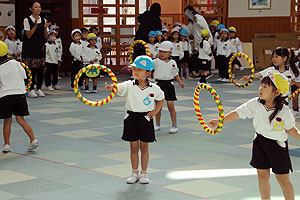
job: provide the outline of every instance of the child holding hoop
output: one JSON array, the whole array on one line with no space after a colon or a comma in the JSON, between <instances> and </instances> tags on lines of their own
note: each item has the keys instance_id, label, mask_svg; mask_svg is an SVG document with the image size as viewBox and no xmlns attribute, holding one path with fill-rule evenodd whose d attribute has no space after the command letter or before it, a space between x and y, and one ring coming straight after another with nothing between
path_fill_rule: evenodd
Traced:
<instances>
[{"instance_id":1,"label":"child holding hoop","mask_svg":"<svg viewBox=\"0 0 300 200\"><path fill-rule=\"evenodd\" d=\"M164 94L158 86L148 81L148 77L151 75L151 71L155 68L152 59L147 56L138 56L135 60L132 65L131 63L134 80L129 80L117 85L118 95L127 97L125 106L127 110L124 121L124 126L122 139L130 142L130 154L132 170L132 174L127 180L128 185L138 182L142 184L149 184L149 179L147 175L147 170L149 159L149 152L148 143L156 141L155 136L153 122L153 118L161 109L164 103ZM139 174L138 166L139 164L139 149L141 152L141 165L142 169ZM106 84L104 88L108 91L113 89L113 87ZM156 101L156 107L154 106Z\"/></svg>"},{"instance_id":2,"label":"child holding hoop","mask_svg":"<svg viewBox=\"0 0 300 200\"><path fill-rule=\"evenodd\" d=\"M26 121L23 117L29 115L28 107L25 94L25 90L24 79L26 79L26 73L23 67L17 61L13 60L9 60L7 56L8 52L8 47L4 42L0 41L0 112L0 119L4 119L3 129L4 143L2 150L5 154L11 151L10 141L12 119L12 115L15 115L17 123L21 126L30 139L30 143L27 150L32 151L36 149L39 145L39 141L36 139L32 129L30 125Z\"/></svg>"},{"instance_id":3,"label":"child holding hoop","mask_svg":"<svg viewBox=\"0 0 300 200\"><path fill-rule=\"evenodd\" d=\"M224 119L224 123L228 123L240 119L253 118L253 123L256 133L253 141L252 158L250 165L257 169L261 199L268 200L270 199L270 185L269 181L270 175L270 167L275 175L277 180L280 185L281 189L286 200L294 200L294 190L289 178L289 172L292 171L292 166L288 149L288 134L300 140L300 135L299 131L295 126L295 119L290 110L285 99L289 91L289 85L287 77L279 73L268 71L262 80L259 90L259 97L251 99L226 115ZM218 120L208 120L208 125L212 127L216 127L218 123Z\"/></svg>"}]
</instances>

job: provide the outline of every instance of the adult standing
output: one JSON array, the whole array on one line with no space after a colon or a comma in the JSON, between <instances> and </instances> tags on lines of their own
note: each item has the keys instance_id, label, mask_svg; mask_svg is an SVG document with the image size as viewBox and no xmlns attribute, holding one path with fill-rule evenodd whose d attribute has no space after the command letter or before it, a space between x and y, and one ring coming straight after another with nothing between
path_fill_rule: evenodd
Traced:
<instances>
[{"instance_id":1,"label":"adult standing","mask_svg":"<svg viewBox=\"0 0 300 200\"><path fill-rule=\"evenodd\" d=\"M155 3L153 4L152 4L149 11L146 11L137 18L139 25L138 31L137 31L135 36L135 40L143 40L148 43L148 33L151 31L155 31L162 30L162 23L160 18L161 12L161 7L159 3Z\"/></svg>"},{"instance_id":2,"label":"adult standing","mask_svg":"<svg viewBox=\"0 0 300 200\"><path fill-rule=\"evenodd\" d=\"M25 18L23 23L24 27L25 35L23 39L22 54L22 58L24 63L29 66L33 78L33 82L28 96L33 98L36 97L44 97L45 95L41 90L42 85L43 81L44 69L43 64L43 50L45 42L45 38L47 38L47 27L52 24L47 22L47 20L40 17L41 7L40 3L36 1L32 1L29 5L29 8L32 14L28 17ZM34 85L36 85L36 91L34 91Z\"/></svg>"}]
</instances>

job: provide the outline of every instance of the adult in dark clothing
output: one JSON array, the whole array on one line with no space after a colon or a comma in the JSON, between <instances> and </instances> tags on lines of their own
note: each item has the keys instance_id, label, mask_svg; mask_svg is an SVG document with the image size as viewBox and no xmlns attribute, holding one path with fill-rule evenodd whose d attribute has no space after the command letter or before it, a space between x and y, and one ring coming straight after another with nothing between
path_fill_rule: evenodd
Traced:
<instances>
[{"instance_id":1,"label":"adult in dark clothing","mask_svg":"<svg viewBox=\"0 0 300 200\"><path fill-rule=\"evenodd\" d=\"M148 33L151 31L155 31L162 30L162 23L160 18L161 12L161 7L159 3L156 3L152 4L149 11L146 11L137 18L137 19L139 23L139 27L137 31L135 36L135 40L143 40L148 43Z\"/></svg>"},{"instance_id":2,"label":"adult in dark clothing","mask_svg":"<svg viewBox=\"0 0 300 200\"><path fill-rule=\"evenodd\" d=\"M43 48L45 43L45 39L47 36L47 27L52 24L47 22L47 20L40 17L41 10L41 6L39 2L34 1L30 3L29 8L32 13L32 15L24 19L24 27L25 35L23 39L22 52L22 59L25 64L29 66L32 74L33 81L28 97L43 97L45 96L41 90L42 85L43 81L44 70L42 65L43 57ZM34 91L34 85L36 85L37 91ZM35 80L37 75L37 81Z\"/></svg>"}]
</instances>

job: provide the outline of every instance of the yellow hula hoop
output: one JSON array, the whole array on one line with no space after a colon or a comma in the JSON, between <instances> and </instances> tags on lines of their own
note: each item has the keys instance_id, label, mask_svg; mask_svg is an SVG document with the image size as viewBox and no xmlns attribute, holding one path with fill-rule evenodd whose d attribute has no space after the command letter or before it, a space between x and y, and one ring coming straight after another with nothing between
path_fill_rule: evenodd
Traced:
<instances>
[{"instance_id":1,"label":"yellow hula hoop","mask_svg":"<svg viewBox=\"0 0 300 200\"><path fill-rule=\"evenodd\" d=\"M290 95L288 100L290 101L292 99L298 94L299 94L300 90L300 88L298 88L295 92Z\"/></svg>"},{"instance_id":2,"label":"yellow hula hoop","mask_svg":"<svg viewBox=\"0 0 300 200\"><path fill-rule=\"evenodd\" d=\"M207 132L210 134L216 134L221 131L222 128L224 123L224 111L223 106L221 102L221 100L219 96L213 88L207 84L201 83L196 88L194 94L194 106L197 118L198 118L199 122L201 125L205 130ZM213 129L209 128L204 120L202 115L200 111L199 98L199 94L202 89L205 89L209 91L215 100L218 108L219 120L218 125L216 129Z\"/></svg>"},{"instance_id":3,"label":"yellow hula hoop","mask_svg":"<svg viewBox=\"0 0 300 200\"><path fill-rule=\"evenodd\" d=\"M26 93L29 89L30 90L32 83L32 76L30 68L26 65L24 64L26 63L20 62L19 62L25 69L27 73L28 79L27 77L28 84L27 82Z\"/></svg>"},{"instance_id":4,"label":"yellow hula hoop","mask_svg":"<svg viewBox=\"0 0 300 200\"><path fill-rule=\"evenodd\" d=\"M232 83L236 86L242 88L244 88L251 84L253 80L255 71L254 65L252 61L246 54L242 53L238 53L234 54L231 58L229 62L229 67L228 69L229 77ZM243 84L245 85L241 85L237 83L236 83L232 76L232 64L233 60L238 56L241 56L245 58L248 62L250 65L251 69L251 73L250 78L247 83Z\"/></svg>"},{"instance_id":5,"label":"yellow hula hoop","mask_svg":"<svg viewBox=\"0 0 300 200\"><path fill-rule=\"evenodd\" d=\"M133 63L133 50L134 46L138 43L140 43L145 46L147 56L151 57L150 56L150 51L148 46L147 43L142 40L137 40L133 42L130 46L128 52L128 59L130 63Z\"/></svg>"},{"instance_id":6,"label":"yellow hula hoop","mask_svg":"<svg viewBox=\"0 0 300 200\"><path fill-rule=\"evenodd\" d=\"M114 73L108 68L106 66L97 64L92 64L82 68L78 73L75 78L74 83L74 91L78 98L79 99L85 104L91 106L101 106L109 102L115 95L117 91L117 80ZM93 101L89 100L82 96L78 88L78 85L79 79L82 75L84 73L90 69L94 69L94 68L102 70L105 72L109 73L108 74L111 78L113 82L113 89L111 93L106 99L99 101Z\"/></svg>"}]
</instances>

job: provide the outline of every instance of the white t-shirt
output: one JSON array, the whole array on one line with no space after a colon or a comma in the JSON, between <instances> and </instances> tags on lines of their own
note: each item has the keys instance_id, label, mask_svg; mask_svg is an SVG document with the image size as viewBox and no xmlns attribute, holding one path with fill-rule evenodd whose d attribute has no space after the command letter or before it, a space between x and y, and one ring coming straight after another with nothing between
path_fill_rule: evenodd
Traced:
<instances>
[{"instance_id":1,"label":"white t-shirt","mask_svg":"<svg viewBox=\"0 0 300 200\"><path fill-rule=\"evenodd\" d=\"M182 59L184 56L184 52L182 48L181 47L180 43L178 42L176 43L172 42L173 46L172 51L172 55L170 56L179 56L179 59Z\"/></svg>"},{"instance_id":2,"label":"white t-shirt","mask_svg":"<svg viewBox=\"0 0 300 200\"><path fill-rule=\"evenodd\" d=\"M73 57L73 61L81 61L79 60L83 59L83 47L81 43L79 44L75 44L77 43L72 42L69 49L70 52L72 57Z\"/></svg>"},{"instance_id":3,"label":"white t-shirt","mask_svg":"<svg viewBox=\"0 0 300 200\"><path fill-rule=\"evenodd\" d=\"M45 62L47 63L58 64L58 62L60 58L60 51L59 47L55 44L56 43L52 44L47 43L45 44L46 48L46 57Z\"/></svg>"},{"instance_id":4,"label":"white t-shirt","mask_svg":"<svg viewBox=\"0 0 300 200\"><path fill-rule=\"evenodd\" d=\"M221 40L217 40L217 53L215 54L220 55L224 55L225 57L229 57L232 52L233 54L233 48L231 42L229 40L222 42Z\"/></svg>"},{"instance_id":5,"label":"white t-shirt","mask_svg":"<svg viewBox=\"0 0 300 200\"><path fill-rule=\"evenodd\" d=\"M130 80L124 82L117 85L118 90L117 95L122 96L128 97L126 99L125 109L134 112L148 112L154 110L156 105L155 101L160 101L164 99L164 94L160 87L155 84L149 82L147 87L146 88L142 88L134 82L136 81L134 80Z\"/></svg>"},{"instance_id":6,"label":"white t-shirt","mask_svg":"<svg viewBox=\"0 0 300 200\"><path fill-rule=\"evenodd\" d=\"M186 41L181 41L179 42L180 46L180 50L181 48L185 53L185 51L189 51L189 43Z\"/></svg>"},{"instance_id":7,"label":"white t-shirt","mask_svg":"<svg viewBox=\"0 0 300 200\"><path fill-rule=\"evenodd\" d=\"M153 74L154 79L159 80L173 80L178 74L178 70L176 62L173 60L172 59L167 62L164 61L159 58L153 60L154 64L154 76Z\"/></svg>"},{"instance_id":8,"label":"white t-shirt","mask_svg":"<svg viewBox=\"0 0 300 200\"><path fill-rule=\"evenodd\" d=\"M57 38L55 41L55 42L58 47L60 51L59 57L59 61L62 61L63 47L62 43L61 38Z\"/></svg>"},{"instance_id":9,"label":"white t-shirt","mask_svg":"<svg viewBox=\"0 0 300 200\"><path fill-rule=\"evenodd\" d=\"M274 109L268 109L266 106L259 102L259 98L258 97L251 99L247 102L236 108L235 110L238 114L240 119L253 118L253 124L255 131L265 137L270 139L279 141L284 148L284 141L288 140L288 135L285 131L292 129L295 125L295 119L288 106L284 105L282 109L275 117L270 124L269 120L269 116L273 113Z\"/></svg>"},{"instance_id":10,"label":"white t-shirt","mask_svg":"<svg viewBox=\"0 0 300 200\"><path fill-rule=\"evenodd\" d=\"M193 22L193 33L192 33L195 39L195 43L199 45L202 40L202 36L201 34L202 30L206 29L210 30L208 25L205 19L202 15L198 14L196 14L195 16L197 19L197 23ZM213 38L211 33L209 30L210 33L210 37L208 41L209 41L212 46L213 44Z\"/></svg>"},{"instance_id":11,"label":"white t-shirt","mask_svg":"<svg viewBox=\"0 0 300 200\"><path fill-rule=\"evenodd\" d=\"M26 31L30 31L31 29L30 30L30 25L28 20L26 17L23 22L25 32ZM32 21L34 23L35 23L35 19L31 14L29 17ZM40 15L38 20L37 23L38 24L42 23L41 22L41 18ZM45 24L47 22L46 18L45 20Z\"/></svg>"},{"instance_id":12,"label":"white t-shirt","mask_svg":"<svg viewBox=\"0 0 300 200\"><path fill-rule=\"evenodd\" d=\"M243 51L242 48L242 44L238 37L237 37L233 39L230 39L231 45L232 43L233 50L234 55L236 53L241 53Z\"/></svg>"},{"instance_id":13,"label":"white t-shirt","mask_svg":"<svg viewBox=\"0 0 300 200\"><path fill-rule=\"evenodd\" d=\"M154 44L153 45L150 43L147 44L149 48L150 54L152 54L152 57L150 58L155 59L158 53L158 45Z\"/></svg>"},{"instance_id":14,"label":"white t-shirt","mask_svg":"<svg viewBox=\"0 0 300 200\"><path fill-rule=\"evenodd\" d=\"M99 60L93 64L99 64L102 58L102 55L98 47L97 46L94 48L90 48L89 44L88 46L84 47L83 48L83 57L84 63L85 65L90 64L90 61L95 59L96 58Z\"/></svg>"},{"instance_id":15,"label":"white t-shirt","mask_svg":"<svg viewBox=\"0 0 300 200\"><path fill-rule=\"evenodd\" d=\"M206 40L204 40L203 43L203 48L200 48L200 45L199 47L199 54L198 58L206 60L211 60L212 58L211 46L209 42Z\"/></svg>"},{"instance_id":16,"label":"white t-shirt","mask_svg":"<svg viewBox=\"0 0 300 200\"><path fill-rule=\"evenodd\" d=\"M0 65L0 98L1 98L8 95L22 94L26 94L24 79L27 79L25 70L21 64L14 60L10 60L10 61Z\"/></svg>"},{"instance_id":17,"label":"white t-shirt","mask_svg":"<svg viewBox=\"0 0 300 200\"><path fill-rule=\"evenodd\" d=\"M21 54L20 47L22 46L22 42L18 39L17 39L14 41L13 41L9 39L5 39L4 42L7 44L8 48L8 55L11 55L19 53L20 55L17 59L21 60Z\"/></svg>"}]
</instances>

